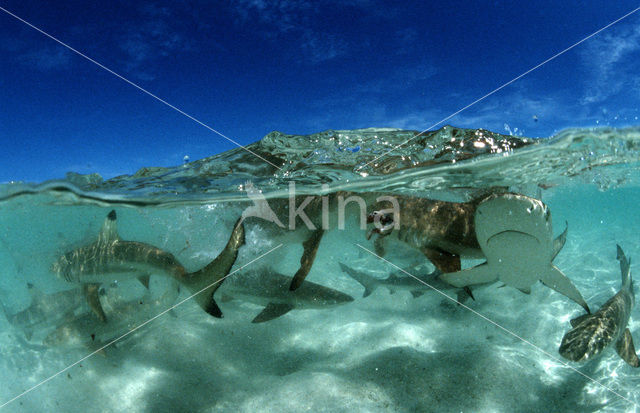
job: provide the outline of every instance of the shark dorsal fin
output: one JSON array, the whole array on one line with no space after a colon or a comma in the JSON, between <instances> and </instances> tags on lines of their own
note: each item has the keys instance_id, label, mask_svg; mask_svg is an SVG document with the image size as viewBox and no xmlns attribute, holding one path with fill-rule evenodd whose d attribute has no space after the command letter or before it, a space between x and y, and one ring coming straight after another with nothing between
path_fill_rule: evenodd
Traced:
<instances>
[{"instance_id":1,"label":"shark dorsal fin","mask_svg":"<svg viewBox=\"0 0 640 413\"><path fill-rule=\"evenodd\" d=\"M120 239L117 230L117 216L115 210L112 210L107 216L103 224L99 234L98 242L107 242L114 241Z\"/></svg>"}]
</instances>

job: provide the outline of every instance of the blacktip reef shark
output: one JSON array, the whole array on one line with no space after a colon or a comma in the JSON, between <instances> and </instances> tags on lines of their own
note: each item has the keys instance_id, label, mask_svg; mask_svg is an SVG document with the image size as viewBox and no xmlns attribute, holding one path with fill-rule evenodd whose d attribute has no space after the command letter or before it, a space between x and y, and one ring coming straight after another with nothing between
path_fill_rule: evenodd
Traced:
<instances>
[{"instance_id":1,"label":"blacktip reef shark","mask_svg":"<svg viewBox=\"0 0 640 413\"><path fill-rule=\"evenodd\" d=\"M432 273L425 276L416 275L417 280L409 276L391 274L385 279L375 277L370 275L365 272L356 270L342 263L339 263L341 269L349 276L362 285L365 289L362 296L364 298L370 296L377 288L386 288L391 295L397 292L409 292L415 299L434 289L440 290L451 289L451 285L444 282L438 278L439 272ZM469 295L458 289L457 301L461 303L467 300Z\"/></svg>"},{"instance_id":2,"label":"blacktip reef shark","mask_svg":"<svg viewBox=\"0 0 640 413\"><path fill-rule=\"evenodd\" d=\"M44 337L42 344L48 347L79 348L86 348L92 350L100 349L111 342L146 322L163 311L167 310L175 301L179 294L179 288L169 288L162 294L154 297L148 290L141 296L125 300L115 294L104 294L101 299L110 322L105 323L98 320L90 310L66 318Z\"/></svg>"},{"instance_id":3,"label":"blacktip reef shark","mask_svg":"<svg viewBox=\"0 0 640 413\"><path fill-rule=\"evenodd\" d=\"M100 320L106 321L106 316L99 301L98 290L101 284L133 277L137 278L148 288L150 275L160 275L174 278L193 293L211 286L194 297L197 303L209 314L219 318L222 314L213 297L214 293L235 262L240 246L244 244L245 234L241 219L236 222L228 242L220 254L210 263L198 271L188 273L172 254L145 243L134 241L123 241L117 233L117 216L114 209L107 216L100 231L97 241L65 253L52 265L52 271L64 280L82 284L89 306Z\"/></svg>"},{"instance_id":4,"label":"blacktip reef shark","mask_svg":"<svg viewBox=\"0 0 640 413\"><path fill-rule=\"evenodd\" d=\"M586 314L571 320L572 329L564 335L558 352L564 357L572 361L583 362L592 359L613 343L618 354L625 362L633 367L640 367L640 361L636 353L630 331L627 327L631 311L635 303L635 297L633 287L633 282L630 271L630 261L626 257L620 246L617 246L617 258L620 262L622 285L620 290L593 314Z\"/></svg>"},{"instance_id":5,"label":"blacktip reef shark","mask_svg":"<svg viewBox=\"0 0 640 413\"><path fill-rule=\"evenodd\" d=\"M27 286L31 297L31 302L28 308L12 314L5 306L4 303L0 303L6 318L12 326L24 333L26 339L30 340L35 332L46 328L72 316L77 312L89 310L86 304L86 299L79 288L48 294L43 293L42 291L32 284L28 282Z\"/></svg>"},{"instance_id":6,"label":"blacktip reef shark","mask_svg":"<svg viewBox=\"0 0 640 413\"><path fill-rule=\"evenodd\" d=\"M554 240L550 212L547 206L539 200L523 195L506 193L490 196L478 205L475 214L475 231L478 243L487 261L483 264L465 270L439 275L444 281L457 287L469 286L475 284L487 283L499 280L505 284L528 294L535 282L540 281L548 287L564 295L580 305L590 314L589 306L569 278L564 275L552 262L562 246Z\"/></svg>"},{"instance_id":7,"label":"blacktip reef shark","mask_svg":"<svg viewBox=\"0 0 640 413\"><path fill-rule=\"evenodd\" d=\"M571 281L558 269L552 265L552 261L565 243L566 233L554 240L549 210L541 201L521 194L495 193L464 203L458 203L415 198L398 198L400 207L400 230L394 228L396 218L376 210L369 215L369 222L377 221L379 226L368 233L370 237L374 233L381 235L376 241L393 234L401 241L421 251L442 273L439 278L456 287L462 287L493 282L498 280L525 293L530 292L531 285L539 280L549 287L573 300L589 312L587 304ZM471 269L461 270L461 258L485 258L487 262ZM384 251L378 242L376 248L380 256Z\"/></svg>"},{"instance_id":8,"label":"blacktip reef shark","mask_svg":"<svg viewBox=\"0 0 640 413\"><path fill-rule=\"evenodd\" d=\"M256 323L266 322L281 316L295 309L323 309L347 303L353 301L353 297L337 290L308 281L303 284L295 292L288 289L291 282L291 277L275 272L266 270L259 272L250 272L227 283L219 290L219 295L223 295L222 301L239 298L244 302L249 302L265 307L251 322Z\"/></svg>"}]
</instances>

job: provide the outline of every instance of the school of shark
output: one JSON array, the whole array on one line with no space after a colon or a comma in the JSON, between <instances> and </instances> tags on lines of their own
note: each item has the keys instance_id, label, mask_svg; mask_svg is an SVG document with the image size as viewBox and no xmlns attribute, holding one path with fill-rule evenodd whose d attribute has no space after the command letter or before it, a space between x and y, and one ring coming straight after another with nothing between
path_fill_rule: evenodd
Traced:
<instances>
[{"instance_id":1,"label":"school of shark","mask_svg":"<svg viewBox=\"0 0 640 413\"><path fill-rule=\"evenodd\" d=\"M630 241L607 233L588 254L599 259L593 283L585 286L584 275L571 264L583 251L571 251L584 228L578 218L561 210L563 204L550 199L559 193L536 181L529 187L494 182L465 187L466 173L458 172L460 193L447 187L441 192L413 191L403 179L398 185L340 186L311 193L303 181L296 197L289 183L278 182L274 193L262 193L262 174L233 171L234 199L205 198L190 205L178 196L178 207L143 202L133 203L125 196L109 203L95 197L91 187L79 195L57 181L51 198L63 207L89 202L90 212L61 225L40 241L48 243L46 253L36 259L38 274L15 270L22 299L12 300L12 292L2 288L0 304L13 346L41 358L97 354L94 364L136 360L141 356L160 357L161 341L167 339L173 358L183 353L182 345L191 346L184 354L197 361L198 345L210 360L240 351L253 356L256 351L243 348L256 344L274 348L265 359L287 355L292 362L273 361L284 374L306 354L305 348L343 340L360 353L361 329L387 328L379 334L392 342L391 349L376 349L374 355L403 354L416 346L426 366L444 353L437 337L461 329L467 334L462 354L477 357L469 346L486 346L477 352L492 352L496 364L521 350L491 344L491 334L483 335L484 321L474 325L475 314L509 327L527 340L528 328L544 329L546 342L536 337L532 342L570 377L596 370L629 376L640 363L632 338L637 331L632 261L624 252L634 251ZM449 147L495 147L486 132L452 130L436 159L447 157ZM144 170L134 184L138 187L157 183L156 172ZM411 173L413 167L394 159L386 172ZM285 247L256 265L252 259L277 245ZM320 320L327 333L316 343L314 321ZM177 178L192 189L194 176ZM557 205L562 222L551 221ZM398 329L383 326L401 319ZM433 327L433 344L425 351ZM163 328L177 336L158 334ZM10 193L17 200L26 193ZM216 181L227 172L216 171ZM217 345L234 347L222 352ZM407 334L407 343L395 335ZM313 332L297 330L301 324ZM115 179L104 185L123 184ZM227 163L244 165L240 159ZM425 160L429 166L441 161ZM209 341L221 340L208 348Z\"/></svg>"},{"instance_id":2,"label":"school of shark","mask_svg":"<svg viewBox=\"0 0 640 413\"><path fill-rule=\"evenodd\" d=\"M324 232L332 229L321 223L321 202L313 200L298 218L312 225L300 225L295 229L286 228L281 223L289 213L288 199L265 200L253 196L253 203L232 227L227 244L214 260L199 270L191 273L169 252L142 242L122 239L119 234L116 209L108 212L95 241L63 253L51 266L51 272L71 285L73 289L46 295L29 283L32 304L23 311L12 313L3 307L7 320L24 334L24 339L33 345L50 346L82 346L92 349L98 348L171 306L184 286L205 313L217 318L224 316L215 298L220 288L222 302L237 300L262 306L263 310L253 318L252 323L265 323L295 310L320 309L330 312L332 307L351 303L355 298L340 291L304 279L311 269ZM377 237L374 241L376 253L384 257L388 244L395 242L419 251L436 269L431 273L411 278L398 272L382 279L339 263L344 274L364 286L363 299L382 286L392 292L409 291L415 299L433 290L456 291L458 304L473 298L472 286L498 282L528 294L537 281L584 308L585 314L571 321L572 329L564 336L559 351L562 356L574 362L593 360L611 345L629 366L638 367L640 363L635 351L631 332L627 327L635 300L629 261L619 245L616 250L622 274L622 286L619 292L593 314L573 282L552 263L566 242L568 227L554 239L550 209L540 200L524 195L497 190L464 203L440 201L403 195L393 197L396 208L386 208L392 199L386 193L330 193L331 200L358 196L370 203L370 210L356 214L370 230L363 232L363 238ZM269 269L248 271L225 282L245 241L245 225L266 227L272 236L303 245L299 269L292 277ZM132 278L147 292L130 300L110 298L109 288ZM149 292L151 276L168 280L166 291L153 295ZM484 259L484 263L462 270L461 258Z\"/></svg>"}]
</instances>

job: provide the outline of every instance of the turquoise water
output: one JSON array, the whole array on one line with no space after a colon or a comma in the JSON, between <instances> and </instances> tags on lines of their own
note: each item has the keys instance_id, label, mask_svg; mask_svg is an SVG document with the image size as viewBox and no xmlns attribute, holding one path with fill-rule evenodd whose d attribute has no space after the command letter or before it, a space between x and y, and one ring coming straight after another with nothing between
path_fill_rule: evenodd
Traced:
<instances>
[{"instance_id":1,"label":"turquoise water","mask_svg":"<svg viewBox=\"0 0 640 413\"><path fill-rule=\"evenodd\" d=\"M640 128L569 130L551 138L535 140L447 127L433 134L417 137L397 152L375 159L416 133L396 130L331 131L309 136L270 135L248 148L273 163L275 167L240 149L174 168L145 168L134 175L105 180L98 176L69 175L66 180L38 184L12 183L0 187L0 291L7 318L0 316L1 368L0 404L29 391L2 408L6 411L400 411L640 411L640 372L624 363L612 348L587 365L562 360L557 350L571 319L582 312L578 305L538 283L528 295L498 283L474 288L475 301L465 303L492 323L434 291L415 298L405 291L392 294L382 287L363 299L363 288L339 269L340 262L382 279L398 270L358 247L375 248L350 216L345 230L333 229L324 236L307 280L336 289L356 298L351 303L319 309L297 309L261 325L250 322L263 308L249 301L224 299L225 284L233 285L234 278L275 271L293 276L299 265L303 241L287 231L273 232L267 223L248 222L246 240L232 271L215 296L225 318L214 319L189 300L65 371L99 347L91 340L50 342L51 331L68 323L70 318L91 314L81 299L65 316L58 307L26 336L25 323L11 322L10 317L34 305L33 284L48 301L61 302L60 292L76 287L55 277L50 266L62 253L94 241L108 212L116 209L121 239L144 242L170 252L191 272L205 266L223 249L235 220L251 205L246 190L253 185L270 203L286 195L292 181L298 195L331 193L337 190L373 191L462 202L496 186L542 199L551 209L556 235L569 223L568 241L554 262L572 280L594 311L620 288L620 273L615 247L618 243L631 258L633 275L639 258L640 198ZM104 284L101 299L110 319L108 326L91 327L106 344L190 295L184 289L174 296L175 284L153 274L149 291L135 280ZM425 273L434 269L420 253L404 246L392 245L384 258L410 273ZM640 313L635 306L628 326L637 344L640 339ZM128 312L128 306L137 301L146 303Z\"/></svg>"}]
</instances>

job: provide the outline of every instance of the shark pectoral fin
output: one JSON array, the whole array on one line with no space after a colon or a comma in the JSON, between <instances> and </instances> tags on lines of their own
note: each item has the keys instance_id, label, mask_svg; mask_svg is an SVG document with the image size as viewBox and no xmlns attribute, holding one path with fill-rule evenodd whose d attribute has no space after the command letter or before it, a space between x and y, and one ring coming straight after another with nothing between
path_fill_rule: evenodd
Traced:
<instances>
[{"instance_id":1,"label":"shark pectoral fin","mask_svg":"<svg viewBox=\"0 0 640 413\"><path fill-rule=\"evenodd\" d=\"M516 288L520 291L525 294L529 295L531 292L531 287L525 287L527 288L522 287L524 288Z\"/></svg>"},{"instance_id":2,"label":"shark pectoral fin","mask_svg":"<svg viewBox=\"0 0 640 413\"><path fill-rule=\"evenodd\" d=\"M474 296L467 293L466 288L465 289L461 289L457 290L456 301L457 301L457 305L459 305L463 304L468 301L469 297L475 300Z\"/></svg>"},{"instance_id":3,"label":"shark pectoral fin","mask_svg":"<svg viewBox=\"0 0 640 413\"><path fill-rule=\"evenodd\" d=\"M252 321L252 323L260 323L268 321L274 319L283 315L292 310L293 306L291 304L281 303L269 303Z\"/></svg>"},{"instance_id":4,"label":"shark pectoral fin","mask_svg":"<svg viewBox=\"0 0 640 413\"><path fill-rule=\"evenodd\" d=\"M426 292L419 290L412 290L411 293L414 299L419 297L423 295Z\"/></svg>"},{"instance_id":5,"label":"shark pectoral fin","mask_svg":"<svg viewBox=\"0 0 640 413\"><path fill-rule=\"evenodd\" d=\"M468 286L463 287L461 294L462 293L469 297L473 300L475 301L475 298L470 287Z\"/></svg>"},{"instance_id":6,"label":"shark pectoral fin","mask_svg":"<svg viewBox=\"0 0 640 413\"><path fill-rule=\"evenodd\" d=\"M553 249L551 261L553 261L555 258L557 256L564 246L566 242L568 229L568 223L569 222L565 221L565 230L557 237L553 240Z\"/></svg>"},{"instance_id":7,"label":"shark pectoral fin","mask_svg":"<svg viewBox=\"0 0 640 413\"><path fill-rule=\"evenodd\" d=\"M461 262L459 256L451 253L436 249L428 248L423 248L422 251L425 256L433 263L436 268L444 273L451 273L456 272L461 270Z\"/></svg>"},{"instance_id":8,"label":"shark pectoral fin","mask_svg":"<svg viewBox=\"0 0 640 413\"><path fill-rule=\"evenodd\" d=\"M635 351L632 337L629 329L627 328L622 336L616 343L616 350L620 357L628 364L633 367L640 367L640 361Z\"/></svg>"},{"instance_id":9,"label":"shark pectoral fin","mask_svg":"<svg viewBox=\"0 0 640 413\"><path fill-rule=\"evenodd\" d=\"M147 274L145 275L144 275L137 277L138 281L147 289L149 289L150 280L150 276L151 275Z\"/></svg>"},{"instance_id":10,"label":"shark pectoral fin","mask_svg":"<svg viewBox=\"0 0 640 413\"><path fill-rule=\"evenodd\" d=\"M100 302L99 295L99 290L100 284L83 284L83 291L86 297L88 304L92 311L98 318L101 321L106 323L107 319Z\"/></svg>"},{"instance_id":11,"label":"shark pectoral fin","mask_svg":"<svg viewBox=\"0 0 640 413\"><path fill-rule=\"evenodd\" d=\"M324 229L319 229L314 231L311 235L303 244L304 251L300 261L301 266L294 276L290 285L290 291L293 291L300 287L300 286L308 274L313 264L321 240L324 233Z\"/></svg>"},{"instance_id":12,"label":"shark pectoral fin","mask_svg":"<svg viewBox=\"0 0 640 413\"><path fill-rule=\"evenodd\" d=\"M362 297L364 298L370 296L377 287L375 280L371 277L366 274L357 271L349 267L342 263L339 263L339 265L343 272L344 272L365 288L365 290Z\"/></svg>"},{"instance_id":13,"label":"shark pectoral fin","mask_svg":"<svg viewBox=\"0 0 640 413\"><path fill-rule=\"evenodd\" d=\"M571 320L570 319L570 323L572 327L576 327L579 324L591 314L584 314L582 315Z\"/></svg>"},{"instance_id":14,"label":"shark pectoral fin","mask_svg":"<svg viewBox=\"0 0 640 413\"><path fill-rule=\"evenodd\" d=\"M541 274L540 281L548 287L564 295L578 304L586 310L587 314L591 313L589 308L586 302L578 290L569 278L565 275L555 266L551 265L548 271Z\"/></svg>"},{"instance_id":15,"label":"shark pectoral fin","mask_svg":"<svg viewBox=\"0 0 640 413\"><path fill-rule=\"evenodd\" d=\"M452 273L445 273L440 275L440 278L444 281L456 287L464 287L470 285L488 283L497 280L497 277L494 271L492 271L488 264L485 263L469 269Z\"/></svg>"}]
</instances>

